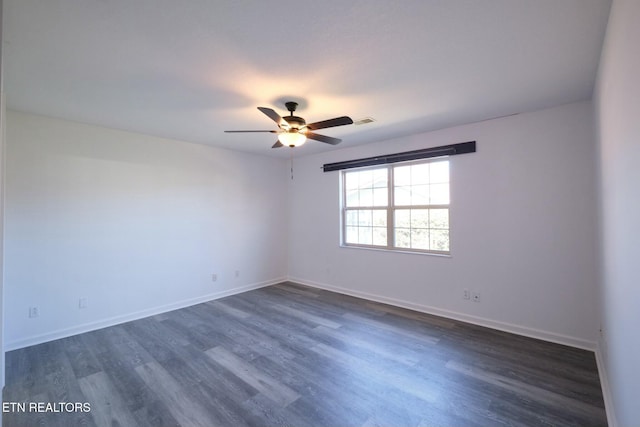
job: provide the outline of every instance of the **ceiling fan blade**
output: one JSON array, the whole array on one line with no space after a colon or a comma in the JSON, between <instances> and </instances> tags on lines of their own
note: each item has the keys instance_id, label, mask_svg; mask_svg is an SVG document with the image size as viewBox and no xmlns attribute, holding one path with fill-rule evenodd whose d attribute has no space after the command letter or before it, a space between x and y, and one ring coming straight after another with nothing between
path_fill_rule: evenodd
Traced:
<instances>
[{"instance_id":1,"label":"ceiling fan blade","mask_svg":"<svg viewBox=\"0 0 640 427\"><path fill-rule=\"evenodd\" d=\"M274 130L226 130L225 133L272 133L278 133L278 131Z\"/></svg>"},{"instance_id":2,"label":"ceiling fan blade","mask_svg":"<svg viewBox=\"0 0 640 427\"><path fill-rule=\"evenodd\" d=\"M282 147L284 146L278 139L276 142L271 148L277 148Z\"/></svg>"},{"instance_id":3,"label":"ceiling fan blade","mask_svg":"<svg viewBox=\"0 0 640 427\"><path fill-rule=\"evenodd\" d=\"M311 132L306 132L305 134L307 138L312 139L326 143L333 145L335 145L341 142L342 140L340 139L327 136L318 134Z\"/></svg>"},{"instance_id":4,"label":"ceiling fan blade","mask_svg":"<svg viewBox=\"0 0 640 427\"><path fill-rule=\"evenodd\" d=\"M264 107L257 107L258 109L259 110L270 118L280 126L284 123L286 123L286 121L276 112L272 109Z\"/></svg>"},{"instance_id":5,"label":"ceiling fan blade","mask_svg":"<svg viewBox=\"0 0 640 427\"><path fill-rule=\"evenodd\" d=\"M345 125L353 124L353 120L347 116L344 116L331 119L313 123L307 125L306 128L310 130L315 130L333 127Z\"/></svg>"}]
</instances>

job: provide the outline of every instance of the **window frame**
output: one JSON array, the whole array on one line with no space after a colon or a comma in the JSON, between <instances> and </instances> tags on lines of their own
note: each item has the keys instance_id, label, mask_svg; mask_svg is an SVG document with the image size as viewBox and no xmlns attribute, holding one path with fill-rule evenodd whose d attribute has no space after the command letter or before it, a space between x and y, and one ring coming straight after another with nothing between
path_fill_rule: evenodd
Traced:
<instances>
[{"instance_id":1,"label":"window frame","mask_svg":"<svg viewBox=\"0 0 640 427\"><path fill-rule=\"evenodd\" d=\"M345 169L340 172L340 246L344 248L354 248L431 255L450 257L452 252L451 245L451 161L449 156L436 157L400 162ZM409 205L396 205L394 198L394 167L434 163L444 161L448 161L449 177L448 175L449 204ZM449 251L401 247L395 246L395 211L405 209L446 209L447 213L449 241ZM358 172L379 169L387 169L387 206L369 206L347 207L347 192L345 175L351 172ZM382 245L351 243L346 243L347 223L347 211L359 211L362 210L386 210L387 245Z\"/></svg>"}]
</instances>

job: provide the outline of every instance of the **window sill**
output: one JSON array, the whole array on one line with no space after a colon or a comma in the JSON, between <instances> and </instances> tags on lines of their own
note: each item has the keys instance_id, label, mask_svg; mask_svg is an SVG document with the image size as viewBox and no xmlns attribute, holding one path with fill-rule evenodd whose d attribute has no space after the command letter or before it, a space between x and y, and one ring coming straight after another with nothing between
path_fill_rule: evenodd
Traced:
<instances>
[{"instance_id":1,"label":"window sill","mask_svg":"<svg viewBox=\"0 0 640 427\"><path fill-rule=\"evenodd\" d=\"M416 251L397 249L389 249L377 247L350 245L340 244L339 247L341 248L348 249L365 250L381 252L405 254L425 256L433 256L443 258L452 258L451 253L426 252L420 251Z\"/></svg>"}]
</instances>

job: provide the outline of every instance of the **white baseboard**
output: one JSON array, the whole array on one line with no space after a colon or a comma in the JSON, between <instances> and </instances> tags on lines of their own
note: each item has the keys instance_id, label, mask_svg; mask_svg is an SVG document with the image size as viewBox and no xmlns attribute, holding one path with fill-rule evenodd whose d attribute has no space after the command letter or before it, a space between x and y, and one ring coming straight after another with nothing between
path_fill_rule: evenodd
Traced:
<instances>
[{"instance_id":1,"label":"white baseboard","mask_svg":"<svg viewBox=\"0 0 640 427\"><path fill-rule=\"evenodd\" d=\"M287 280L284 277L247 285L219 292L212 293L193 298L188 299L127 314L104 319L46 333L16 340L5 343L4 352L9 351L54 340L111 326L163 313L232 295L280 283Z\"/></svg>"},{"instance_id":2,"label":"white baseboard","mask_svg":"<svg viewBox=\"0 0 640 427\"><path fill-rule=\"evenodd\" d=\"M603 342L599 339L595 352L596 360L603 396L607 417L608 427L616 427L618 426L613 403L613 398L606 368L605 357L605 347Z\"/></svg>"},{"instance_id":3,"label":"white baseboard","mask_svg":"<svg viewBox=\"0 0 640 427\"><path fill-rule=\"evenodd\" d=\"M294 277L289 277L289 281L298 283L312 287L323 289L356 297L400 307L429 314L461 321L519 335L591 351L595 351L597 347L596 343L588 340L555 333L489 319L434 307L369 293L344 288Z\"/></svg>"}]
</instances>

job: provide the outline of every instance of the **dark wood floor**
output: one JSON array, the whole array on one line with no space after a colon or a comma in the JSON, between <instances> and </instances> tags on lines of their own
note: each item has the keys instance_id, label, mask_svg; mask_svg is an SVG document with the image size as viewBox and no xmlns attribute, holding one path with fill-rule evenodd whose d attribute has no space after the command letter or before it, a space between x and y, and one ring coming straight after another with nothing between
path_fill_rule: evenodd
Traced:
<instances>
[{"instance_id":1,"label":"dark wood floor","mask_svg":"<svg viewBox=\"0 0 640 427\"><path fill-rule=\"evenodd\" d=\"M286 283L237 295L156 316L7 353L7 385L4 391L4 402L90 402L90 413L3 413L4 426L297 426L606 426L603 400L593 353L333 293Z\"/></svg>"}]
</instances>

